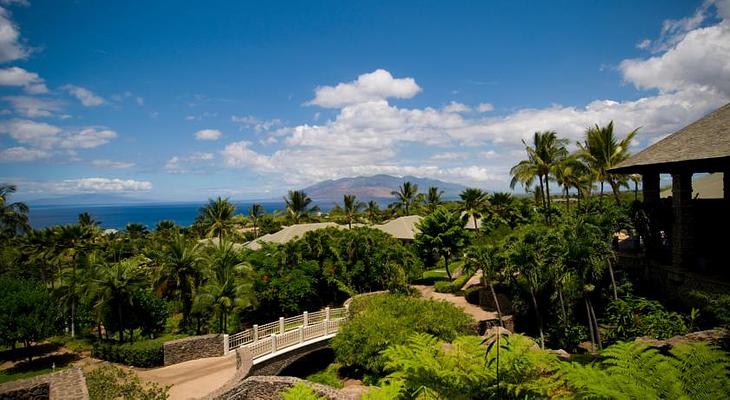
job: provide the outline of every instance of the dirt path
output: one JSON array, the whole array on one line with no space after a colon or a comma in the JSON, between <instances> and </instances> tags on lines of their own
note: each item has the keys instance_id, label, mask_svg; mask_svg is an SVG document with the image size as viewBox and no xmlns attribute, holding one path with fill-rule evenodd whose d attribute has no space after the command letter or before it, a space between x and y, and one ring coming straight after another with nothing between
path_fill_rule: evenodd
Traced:
<instances>
[{"instance_id":1,"label":"dirt path","mask_svg":"<svg viewBox=\"0 0 730 400\"><path fill-rule=\"evenodd\" d=\"M172 385L169 400L181 400L202 397L219 388L232 378L236 371L236 358L232 356L223 356L194 360L165 367L136 372L141 379L166 385Z\"/></svg>"},{"instance_id":2,"label":"dirt path","mask_svg":"<svg viewBox=\"0 0 730 400\"><path fill-rule=\"evenodd\" d=\"M425 298L445 301L449 302L462 309L466 313L471 316L477 321L490 320L497 319L497 313L484 310L478 306L468 303L464 297L446 293L437 293L432 286L417 285L413 285L421 294Z\"/></svg>"}]
</instances>

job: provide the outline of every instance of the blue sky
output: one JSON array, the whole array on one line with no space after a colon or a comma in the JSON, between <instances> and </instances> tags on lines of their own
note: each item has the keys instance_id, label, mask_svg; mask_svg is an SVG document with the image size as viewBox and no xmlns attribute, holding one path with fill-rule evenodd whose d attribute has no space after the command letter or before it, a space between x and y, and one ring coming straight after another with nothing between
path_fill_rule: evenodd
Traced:
<instances>
[{"instance_id":1,"label":"blue sky","mask_svg":"<svg viewBox=\"0 0 730 400\"><path fill-rule=\"evenodd\" d=\"M521 141L537 130L552 129L575 142L589 125L614 120L620 135L641 125L635 152L730 100L730 1L692 1L410 2L172 2L50 1L0 0L0 181L17 183L21 199L81 193L119 193L139 198L188 201L223 195L238 199L279 197L280 193L325 179L381 173L426 176L494 190L507 190L508 169L524 155Z\"/></svg>"}]
</instances>

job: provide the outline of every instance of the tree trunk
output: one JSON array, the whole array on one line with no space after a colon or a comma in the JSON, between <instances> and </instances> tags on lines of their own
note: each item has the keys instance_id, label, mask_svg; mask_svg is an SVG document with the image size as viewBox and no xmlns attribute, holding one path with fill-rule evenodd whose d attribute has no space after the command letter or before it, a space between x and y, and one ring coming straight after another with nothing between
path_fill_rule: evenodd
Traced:
<instances>
[{"instance_id":1,"label":"tree trunk","mask_svg":"<svg viewBox=\"0 0 730 400\"><path fill-rule=\"evenodd\" d=\"M587 321L589 329L591 341L591 346L592 352L595 352L596 348L595 339L595 335L594 331L592 318L587 298L587 295L584 294L584 300L586 308L587 316Z\"/></svg>"},{"instance_id":2,"label":"tree trunk","mask_svg":"<svg viewBox=\"0 0 730 400\"><path fill-rule=\"evenodd\" d=\"M541 340L541 348L544 349L545 347L545 342L543 330L542 318L540 314L535 294L533 289L530 289L530 292L538 321L540 338Z\"/></svg>"},{"instance_id":3,"label":"tree trunk","mask_svg":"<svg viewBox=\"0 0 730 400\"><path fill-rule=\"evenodd\" d=\"M546 201L546 205L548 210L550 209L551 203L550 193L549 184L549 176L547 173L545 176L545 181Z\"/></svg>"},{"instance_id":4,"label":"tree trunk","mask_svg":"<svg viewBox=\"0 0 730 400\"><path fill-rule=\"evenodd\" d=\"M602 344L602 340L600 334L599 328L593 307L592 306L592 302L588 298L588 302L591 315L593 319L594 326L597 344L599 350L603 350Z\"/></svg>"},{"instance_id":5,"label":"tree trunk","mask_svg":"<svg viewBox=\"0 0 730 400\"><path fill-rule=\"evenodd\" d=\"M617 298L617 291L616 282L614 276L614 274L611 261L609 259L608 261L608 266L613 289L614 299L615 301Z\"/></svg>"},{"instance_id":6,"label":"tree trunk","mask_svg":"<svg viewBox=\"0 0 730 400\"><path fill-rule=\"evenodd\" d=\"M545 194L543 182L542 175L539 175L539 182L540 192L541 202L544 210L546 207L545 198Z\"/></svg>"},{"instance_id":7,"label":"tree trunk","mask_svg":"<svg viewBox=\"0 0 730 400\"><path fill-rule=\"evenodd\" d=\"M565 324L567 325L568 321L567 320L567 314L561 289L556 290L558 291L559 300L561 308L561 312L564 323Z\"/></svg>"},{"instance_id":8,"label":"tree trunk","mask_svg":"<svg viewBox=\"0 0 730 400\"><path fill-rule=\"evenodd\" d=\"M75 255L71 258L72 264L72 283L71 288L72 292L71 301L71 336L75 338L75 334L76 300L76 294L75 290L76 280L76 259Z\"/></svg>"},{"instance_id":9,"label":"tree trunk","mask_svg":"<svg viewBox=\"0 0 730 400\"><path fill-rule=\"evenodd\" d=\"M445 253L443 257L444 259L444 264L445 270L449 279L449 280L453 280L452 275L449 269L449 259L447 255Z\"/></svg>"},{"instance_id":10,"label":"tree trunk","mask_svg":"<svg viewBox=\"0 0 730 400\"><path fill-rule=\"evenodd\" d=\"M477 217L475 213L472 217L474 220L474 228L476 236L479 236L479 231L477 221Z\"/></svg>"},{"instance_id":11,"label":"tree trunk","mask_svg":"<svg viewBox=\"0 0 730 400\"><path fill-rule=\"evenodd\" d=\"M616 203L619 205L621 200L620 197L620 187L618 183L616 182L609 182L610 185L612 189Z\"/></svg>"},{"instance_id":12,"label":"tree trunk","mask_svg":"<svg viewBox=\"0 0 730 400\"><path fill-rule=\"evenodd\" d=\"M565 193L566 207L566 211L569 211L569 187L567 186L565 186Z\"/></svg>"},{"instance_id":13,"label":"tree trunk","mask_svg":"<svg viewBox=\"0 0 730 400\"><path fill-rule=\"evenodd\" d=\"M635 195L635 201L639 200L638 199L638 181L633 182L635 183L634 193Z\"/></svg>"},{"instance_id":14,"label":"tree trunk","mask_svg":"<svg viewBox=\"0 0 730 400\"><path fill-rule=\"evenodd\" d=\"M497 296L492 283L490 281L489 285L491 293L492 294L496 309L498 316L499 323L501 327L504 327L501 310Z\"/></svg>"},{"instance_id":15,"label":"tree trunk","mask_svg":"<svg viewBox=\"0 0 730 400\"><path fill-rule=\"evenodd\" d=\"M124 341L124 327L122 313L122 308L121 303L117 305L117 309L119 326L119 341L122 342Z\"/></svg>"},{"instance_id":16,"label":"tree trunk","mask_svg":"<svg viewBox=\"0 0 730 400\"><path fill-rule=\"evenodd\" d=\"M600 184L600 196L598 196L602 199L604 192L604 181L601 181Z\"/></svg>"}]
</instances>

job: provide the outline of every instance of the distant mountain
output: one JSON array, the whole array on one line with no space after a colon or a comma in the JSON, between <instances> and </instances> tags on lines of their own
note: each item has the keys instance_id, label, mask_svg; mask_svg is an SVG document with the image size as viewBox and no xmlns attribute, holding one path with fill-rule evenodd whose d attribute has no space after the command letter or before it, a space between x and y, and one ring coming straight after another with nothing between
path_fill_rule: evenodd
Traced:
<instances>
[{"instance_id":1,"label":"distant mountain","mask_svg":"<svg viewBox=\"0 0 730 400\"><path fill-rule=\"evenodd\" d=\"M56 206L96 205L129 204L151 203L149 200L138 199L118 194L98 193L90 193L86 194L80 194L29 200L26 201L27 204L33 206L47 206L51 205Z\"/></svg>"},{"instance_id":2,"label":"distant mountain","mask_svg":"<svg viewBox=\"0 0 730 400\"><path fill-rule=\"evenodd\" d=\"M396 190L403 182L408 181L418 186L419 192L426 192L430 186L435 186L444 191L443 199L452 199L457 197L466 187L462 185L428 178L421 178L410 176L398 177L387 175L377 175L367 177L361 176L357 177L323 181L303 189L309 197L316 201L340 201L344 194L355 194L359 200L368 200L389 199L394 196L390 193Z\"/></svg>"}]
</instances>

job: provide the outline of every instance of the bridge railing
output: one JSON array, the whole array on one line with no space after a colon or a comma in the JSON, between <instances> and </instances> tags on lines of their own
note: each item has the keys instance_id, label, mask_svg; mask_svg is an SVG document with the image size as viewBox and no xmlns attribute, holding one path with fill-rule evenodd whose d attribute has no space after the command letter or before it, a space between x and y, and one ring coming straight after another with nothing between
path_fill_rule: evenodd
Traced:
<instances>
[{"instance_id":1,"label":"bridge railing","mask_svg":"<svg viewBox=\"0 0 730 400\"><path fill-rule=\"evenodd\" d=\"M322 337L335 333L348 317L347 307L333 308L328 307L323 310L311 313L305 312L300 315L286 318L282 317L279 320L262 325L255 325L250 329L227 336L228 342L226 348L230 351L243 347L247 348L255 359L304 342L315 338Z\"/></svg>"}]
</instances>

